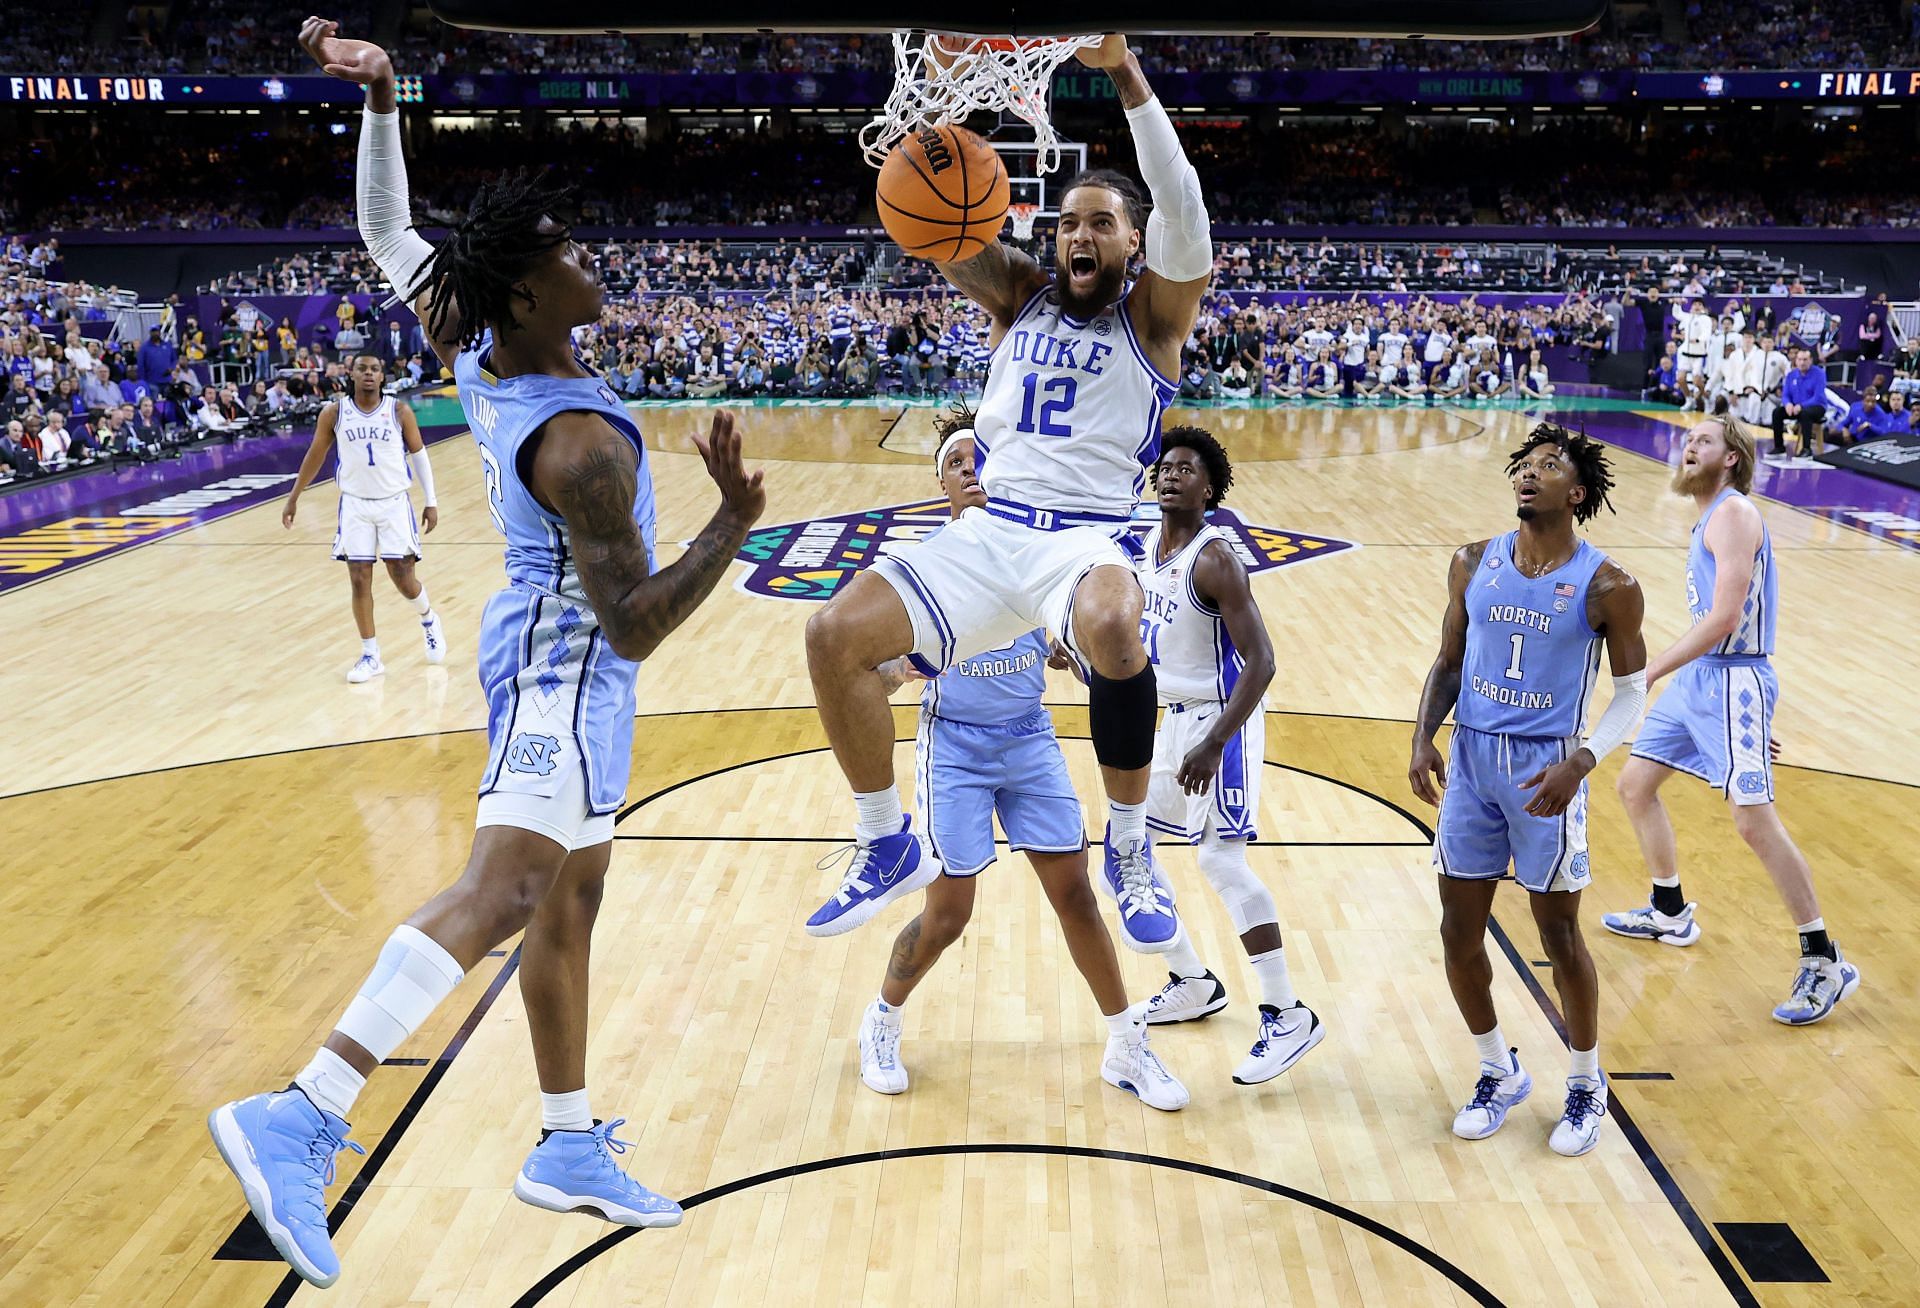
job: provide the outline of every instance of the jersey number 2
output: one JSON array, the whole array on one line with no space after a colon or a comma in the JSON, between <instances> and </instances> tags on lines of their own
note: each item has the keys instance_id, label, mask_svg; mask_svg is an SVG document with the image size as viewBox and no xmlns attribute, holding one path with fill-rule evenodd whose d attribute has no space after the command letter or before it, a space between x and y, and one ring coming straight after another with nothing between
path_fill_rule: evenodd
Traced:
<instances>
[{"instance_id":1,"label":"jersey number 2","mask_svg":"<svg viewBox=\"0 0 1920 1308\"><path fill-rule=\"evenodd\" d=\"M500 470L497 458L482 444L479 449L488 496L488 511L494 526L504 537L506 528L500 508L503 502L500 480Z\"/></svg>"},{"instance_id":2,"label":"jersey number 2","mask_svg":"<svg viewBox=\"0 0 1920 1308\"><path fill-rule=\"evenodd\" d=\"M1021 417L1016 429L1023 433L1036 433L1056 437L1071 437L1071 426L1053 421L1070 411L1075 401L1077 386L1076 379L1068 376L1056 376L1047 379L1043 388L1038 374L1029 373L1023 378L1024 398ZM1037 394L1043 389L1051 398L1038 403L1038 426L1034 425Z\"/></svg>"}]
</instances>

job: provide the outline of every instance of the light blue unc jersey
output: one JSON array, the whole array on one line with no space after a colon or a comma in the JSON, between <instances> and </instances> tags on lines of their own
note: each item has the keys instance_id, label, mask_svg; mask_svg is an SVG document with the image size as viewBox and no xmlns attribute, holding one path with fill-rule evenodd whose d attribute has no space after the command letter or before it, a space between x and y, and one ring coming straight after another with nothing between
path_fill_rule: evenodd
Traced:
<instances>
[{"instance_id":1,"label":"light blue unc jersey","mask_svg":"<svg viewBox=\"0 0 1920 1308\"><path fill-rule=\"evenodd\" d=\"M1140 501L1148 469L1158 457L1161 415L1178 390L1178 382L1162 375L1149 362L1122 299L1080 322L1063 311L1054 288L1048 285L1028 300L994 350L975 425L981 482L989 497L1045 510L1126 517Z\"/></svg>"},{"instance_id":2,"label":"light blue unc jersey","mask_svg":"<svg viewBox=\"0 0 1920 1308\"><path fill-rule=\"evenodd\" d=\"M1770 538L1763 521L1762 538L1754 556L1753 571L1743 601L1740 616L1732 632L1703 657L1707 659L1727 658L1745 661L1770 656L1774 650L1777 603L1777 581ZM1687 575L1687 602L1693 623L1703 620L1711 611L1717 574L1715 556L1706 548L1705 537L1710 519L1723 503L1741 493L1729 486L1721 491L1693 528L1689 544Z\"/></svg>"},{"instance_id":3,"label":"light blue unc jersey","mask_svg":"<svg viewBox=\"0 0 1920 1308\"><path fill-rule=\"evenodd\" d=\"M1568 563L1538 579L1523 575L1513 562L1517 530L1490 541L1465 593L1468 617L1466 649L1455 716L1458 725L1486 733L1521 737L1572 738L1584 732L1586 712L1597 679L1602 639L1589 625L1585 611L1590 580L1605 561L1604 553L1583 540Z\"/></svg>"},{"instance_id":4,"label":"light blue unc jersey","mask_svg":"<svg viewBox=\"0 0 1920 1308\"><path fill-rule=\"evenodd\" d=\"M547 420L564 411L596 412L632 443L639 463L633 512L651 560L656 558L655 505L649 464L640 432L609 387L597 377L562 378L538 374L499 378L487 370L493 341L489 332L476 349L459 353L452 367L460 398L481 455L490 519L505 539L508 586L489 599L483 617L478 666L489 709L489 758L480 794L500 789L537 795L556 794L569 768L585 768L590 813L602 815L619 807L630 768L637 665L612 652L580 583L564 519L538 503L526 483L522 456L527 441Z\"/></svg>"},{"instance_id":5,"label":"light blue unc jersey","mask_svg":"<svg viewBox=\"0 0 1920 1308\"><path fill-rule=\"evenodd\" d=\"M956 662L940 676L928 682L922 694L922 709L940 719L982 726L1009 726L1030 719L1040 710L1045 690L1045 668L1051 645L1044 631L1036 630L1021 637L1008 646Z\"/></svg>"}]
</instances>

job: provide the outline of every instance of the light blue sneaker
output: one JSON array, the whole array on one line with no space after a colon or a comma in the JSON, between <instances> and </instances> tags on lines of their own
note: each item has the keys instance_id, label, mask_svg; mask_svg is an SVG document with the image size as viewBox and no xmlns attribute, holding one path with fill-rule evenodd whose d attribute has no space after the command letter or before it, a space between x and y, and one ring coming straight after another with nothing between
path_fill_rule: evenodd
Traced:
<instances>
[{"instance_id":1,"label":"light blue sneaker","mask_svg":"<svg viewBox=\"0 0 1920 1308\"><path fill-rule=\"evenodd\" d=\"M263 1093L224 1105L210 1113L207 1125L222 1159L238 1179L252 1213L277 1250L301 1278L323 1289L336 1281L341 1270L329 1233L323 1188L334 1180L336 1154L344 1148L364 1155L364 1148L345 1139L351 1129L344 1120L315 1106L301 1089L290 1087L285 1091Z\"/></svg>"},{"instance_id":2,"label":"light blue sneaker","mask_svg":"<svg viewBox=\"0 0 1920 1308\"><path fill-rule=\"evenodd\" d=\"M625 1152L631 1143L614 1139L612 1132L626 1120L615 1119L585 1131L552 1131L532 1150L514 1182L514 1194L529 1205L557 1212L587 1212L619 1225L650 1228L677 1226L683 1218L682 1206L634 1181L616 1162L613 1155Z\"/></svg>"},{"instance_id":3,"label":"light blue sneaker","mask_svg":"<svg viewBox=\"0 0 1920 1308\"><path fill-rule=\"evenodd\" d=\"M911 830L911 817L904 817L900 833L868 842L862 841L837 849L818 865L825 868L852 852L851 865L833 895L811 915L804 926L807 934L818 937L829 937L848 932L864 924L892 901L927 887L939 875L939 867L927 854L918 835Z\"/></svg>"},{"instance_id":4,"label":"light blue sneaker","mask_svg":"<svg viewBox=\"0 0 1920 1308\"><path fill-rule=\"evenodd\" d=\"M1179 934L1179 921L1174 908L1174 892L1159 871L1148 840L1140 840L1116 849L1110 823L1105 831L1103 888L1119 907L1123 940L1138 953L1162 953L1173 949Z\"/></svg>"},{"instance_id":5,"label":"light blue sneaker","mask_svg":"<svg viewBox=\"0 0 1920 1308\"><path fill-rule=\"evenodd\" d=\"M1836 945L1833 961L1818 955L1800 958L1788 999L1773 1009L1773 1017L1781 1023L1795 1026L1812 1024L1826 1018L1838 1003L1852 995L1860 984L1860 970L1840 956Z\"/></svg>"},{"instance_id":6,"label":"light blue sneaker","mask_svg":"<svg viewBox=\"0 0 1920 1308\"><path fill-rule=\"evenodd\" d=\"M1482 1062L1472 1098L1458 1111L1453 1124L1453 1133L1462 1139L1475 1140L1488 1138L1502 1126L1511 1108L1527 1098L1533 1086L1532 1078L1521 1065L1515 1049L1508 1051L1509 1067L1503 1072Z\"/></svg>"}]
</instances>

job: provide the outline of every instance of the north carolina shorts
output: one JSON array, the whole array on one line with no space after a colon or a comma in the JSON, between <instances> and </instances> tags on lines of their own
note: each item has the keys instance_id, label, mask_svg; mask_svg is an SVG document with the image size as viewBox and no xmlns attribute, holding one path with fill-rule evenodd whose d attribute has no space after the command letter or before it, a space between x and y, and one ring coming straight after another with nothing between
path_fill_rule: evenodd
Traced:
<instances>
[{"instance_id":1,"label":"north carolina shorts","mask_svg":"<svg viewBox=\"0 0 1920 1308\"><path fill-rule=\"evenodd\" d=\"M916 742L916 822L948 876L973 876L995 861L994 819L996 815L1012 849L1045 853L1073 853L1086 846L1084 819L1047 711L1043 707L1019 722L1003 726L983 726L952 721L922 711Z\"/></svg>"},{"instance_id":2,"label":"north carolina shorts","mask_svg":"<svg viewBox=\"0 0 1920 1308\"><path fill-rule=\"evenodd\" d=\"M1001 517L974 506L929 539L892 550L870 566L897 590L913 623L914 645L908 656L922 674L934 677L961 659L1003 647L1036 628L1043 628L1079 654L1071 629L1073 595L1081 579L1097 566L1110 565L1132 571L1132 562L1115 537L1125 531L1126 523L1046 529Z\"/></svg>"},{"instance_id":3,"label":"north carolina shorts","mask_svg":"<svg viewBox=\"0 0 1920 1308\"><path fill-rule=\"evenodd\" d=\"M1769 659L1729 662L1701 658L1682 667L1647 714L1630 754L1700 778L1727 795L1737 806L1770 803L1774 798L1769 741L1772 715L1778 698L1778 681Z\"/></svg>"},{"instance_id":4,"label":"north carolina shorts","mask_svg":"<svg viewBox=\"0 0 1920 1308\"><path fill-rule=\"evenodd\" d=\"M1264 712L1256 711L1224 747L1219 773L1206 789L1192 796L1183 791L1176 777L1183 761L1224 707L1218 703L1166 706L1155 739L1147 802L1147 823L1153 831L1199 844L1211 828L1222 841L1255 839L1261 777L1264 770Z\"/></svg>"},{"instance_id":5,"label":"north carolina shorts","mask_svg":"<svg viewBox=\"0 0 1920 1308\"><path fill-rule=\"evenodd\" d=\"M422 549L417 523L409 495L402 493L377 499L367 499L342 493L340 497L332 554L336 560L362 562L422 557Z\"/></svg>"},{"instance_id":6,"label":"north carolina shorts","mask_svg":"<svg viewBox=\"0 0 1920 1308\"><path fill-rule=\"evenodd\" d=\"M1588 789L1584 781L1566 810L1558 817L1540 817L1524 811L1537 792L1519 787L1537 772L1568 757L1574 742L1559 738L1504 736L1456 726L1435 843L1434 863L1443 875L1464 880L1490 880L1504 876L1511 864L1516 882L1533 893L1581 890L1591 881L1587 837Z\"/></svg>"}]
</instances>

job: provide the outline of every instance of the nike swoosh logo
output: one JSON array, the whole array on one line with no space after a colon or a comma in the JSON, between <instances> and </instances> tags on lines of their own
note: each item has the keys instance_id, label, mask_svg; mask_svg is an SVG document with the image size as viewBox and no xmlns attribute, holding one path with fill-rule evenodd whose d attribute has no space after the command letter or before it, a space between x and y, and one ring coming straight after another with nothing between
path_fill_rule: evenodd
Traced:
<instances>
[{"instance_id":1,"label":"nike swoosh logo","mask_svg":"<svg viewBox=\"0 0 1920 1308\"><path fill-rule=\"evenodd\" d=\"M903 866L906 862L906 855L902 854L895 862L888 871L878 877L879 884L884 887L892 885L897 879Z\"/></svg>"}]
</instances>

